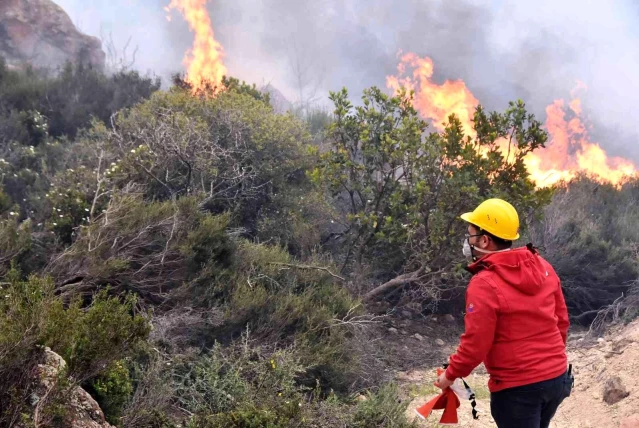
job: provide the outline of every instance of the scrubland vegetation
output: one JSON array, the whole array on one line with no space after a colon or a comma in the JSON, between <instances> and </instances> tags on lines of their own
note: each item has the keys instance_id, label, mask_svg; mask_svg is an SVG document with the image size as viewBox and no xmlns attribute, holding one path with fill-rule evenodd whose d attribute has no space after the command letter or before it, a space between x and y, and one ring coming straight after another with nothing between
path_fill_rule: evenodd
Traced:
<instances>
[{"instance_id":1,"label":"scrubland vegetation","mask_svg":"<svg viewBox=\"0 0 639 428\"><path fill-rule=\"evenodd\" d=\"M521 212L523 233L554 265L561 277L574 324L601 326L612 320L629 320L637 315L639 181L630 181L618 189L583 177L552 189L535 189L526 172L522 156L546 143L547 135L522 102L514 102L502 112L475 111L476 138L465 137L460 123L452 116L443 134L432 131L413 109L408 93L393 98L372 87L361 100L351 100L346 89L332 94L333 113L317 111L302 118L274 112L265 96L254 87L229 78L218 96L194 95L178 76L170 89L160 90L159 82L127 71L108 76L74 65L53 76L37 70L11 71L0 64L0 403L0 425L35 424L28 412L31 372L47 346L68 362L54 391L40 405L39 426L66 426L60 403L69 387L81 385L97 400L112 424L122 427L338 427L409 427L396 387L367 342L367 331L375 322L366 305L383 299L393 307L415 303L423 314L463 312L463 289L468 280L460 247L465 226L456 218L486 197L508 198ZM495 144L502 137L515 139L519 150L505 160ZM361 393L369 400L354 400Z\"/></svg>"}]
</instances>

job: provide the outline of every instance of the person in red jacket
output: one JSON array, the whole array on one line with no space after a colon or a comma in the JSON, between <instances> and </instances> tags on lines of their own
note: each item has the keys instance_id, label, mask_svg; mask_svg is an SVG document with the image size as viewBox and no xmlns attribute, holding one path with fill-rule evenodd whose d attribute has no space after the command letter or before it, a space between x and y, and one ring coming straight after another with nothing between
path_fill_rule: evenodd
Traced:
<instances>
[{"instance_id":1,"label":"person in red jacket","mask_svg":"<svg viewBox=\"0 0 639 428\"><path fill-rule=\"evenodd\" d=\"M547 427L560 404L572 391L572 378L567 366L566 343L569 324L568 314L559 278L550 264L542 258L531 244L521 248L512 248L512 243L519 238L519 219L515 208L507 202L499 199L489 199L481 204L472 212L460 216L469 224L464 246L464 253L472 262L467 268L473 275L466 292L465 330L457 350L450 358L448 367L436 383L444 390L457 379L468 376L482 361L490 377L488 386L491 393L491 413L499 428Z\"/></svg>"}]
</instances>

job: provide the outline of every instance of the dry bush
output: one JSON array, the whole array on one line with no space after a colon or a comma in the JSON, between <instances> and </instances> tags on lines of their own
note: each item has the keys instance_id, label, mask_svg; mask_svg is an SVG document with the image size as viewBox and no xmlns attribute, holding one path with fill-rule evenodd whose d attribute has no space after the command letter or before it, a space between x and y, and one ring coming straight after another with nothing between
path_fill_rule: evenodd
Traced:
<instances>
[{"instance_id":1,"label":"dry bush","mask_svg":"<svg viewBox=\"0 0 639 428\"><path fill-rule=\"evenodd\" d=\"M588 335L599 335L612 326L620 324L626 324L639 317L639 284L635 283L627 295L622 296L609 305L597 312L595 317L590 326Z\"/></svg>"},{"instance_id":2,"label":"dry bush","mask_svg":"<svg viewBox=\"0 0 639 428\"><path fill-rule=\"evenodd\" d=\"M77 240L66 250L52 261L47 269L56 279L59 293L63 295L85 294L109 285L114 292L131 291L137 293L146 303L163 304L170 292L198 273L193 271L191 263L197 256L206 257L207 249L182 248L182 244L189 241L190 234L198 231L204 221L209 229L200 233L212 235L221 243L228 241L223 232L226 226L223 216L216 219L199 212L196 198L184 198L174 201L147 204L140 193L124 193L114 197L109 203L104 213L89 226L83 229ZM205 222L207 218L214 221Z\"/></svg>"},{"instance_id":3,"label":"dry bush","mask_svg":"<svg viewBox=\"0 0 639 428\"><path fill-rule=\"evenodd\" d=\"M202 337L223 325L225 318L225 314L222 309L214 308L204 308L178 307L164 313L153 320L153 328L150 339L156 345L167 352L173 353L180 352L190 347L202 347L206 342Z\"/></svg>"},{"instance_id":4,"label":"dry bush","mask_svg":"<svg viewBox=\"0 0 639 428\"><path fill-rule=\"evenodd\" d=\"M140 367L135 379L136 383L135 391L129 402L123 410L121 424L122 428L140 428L155 427L168 428L172 426L167 415L172 409L174 398L174 390L167 380L167 369L170 369L170 363L171 359L157 351L144 365Z\"/></svg>"},{"instance_id":5,"label":"dry bush","mask_svg":"<svg viewBox=\"0 0 639 428\"><path fill-rule=\"evenodd\" d=\"M606 307L629 290L639 276L639 266L636 248L639 239L634 226L639 218L634 207L639 200L635 187L637 183L631 181L619 190L610 185L603 185L583 177L558 188L550 205L545 208L543 221L535 222L531 229L530 238L556 270L561 280L569 310L575 322L589 325L602 307Z\"/></svg>"}]
</instances>

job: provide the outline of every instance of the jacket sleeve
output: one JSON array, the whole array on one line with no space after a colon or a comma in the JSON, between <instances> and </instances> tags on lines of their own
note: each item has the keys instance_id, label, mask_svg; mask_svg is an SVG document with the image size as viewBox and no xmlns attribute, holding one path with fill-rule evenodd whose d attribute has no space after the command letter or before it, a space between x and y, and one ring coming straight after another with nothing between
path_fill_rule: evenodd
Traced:
<instances>
[{"instance_id":1,"label":"jacket sleeve","mask_svg":"<svg viewBox=\"0 0 639 428\"><path fill-rule=\"evenodd\" d=\"M461 377L466 377L485 359L493 343L499 307L497 294L491 285L481 278L473 278L467 288L466 299L465 332L461 337L460 344L456 352L449 358L449 365L446 371L446 377L451 380Z\"/></svg>"},{"instance_id":2,"label":"jacket sleeve","mask_svg":"<svg viewBox=\"0 0 639 428\"><path fill-rule=\"evenodd\" d=\"M557 278L558 283L557 290L555 293L555 313L558 319L557 324L559 330L561 334L564 344L568 343L567 342L567 335L570 323L566 304L564 296L559 278Z\"/></svg>"}]
</instances>

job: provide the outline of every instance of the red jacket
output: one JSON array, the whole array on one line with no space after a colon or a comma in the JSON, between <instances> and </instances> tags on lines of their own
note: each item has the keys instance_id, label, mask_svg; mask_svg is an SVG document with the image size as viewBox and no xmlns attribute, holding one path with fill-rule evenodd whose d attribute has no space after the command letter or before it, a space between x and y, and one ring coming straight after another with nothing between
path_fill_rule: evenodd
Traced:
<instances>
[{"instance_id":1,"label":"red jacket","mask_svg":"<svg viewBox=\"0 0 639 428\"><path fill-rule=\"evenodd\" d=\"M483 361L490 376L489 389L494 392L507 388L548 380L560 375L567 370L566 341L569 323L567 310L559 279L552 267L531 247L523 247L504 252L488 254L467 268L474 275L469 284L466 294L465 332L462 336L458 350L450 358L446 374L450 380L467 376Z\"/></svg>"}]
</instances>

